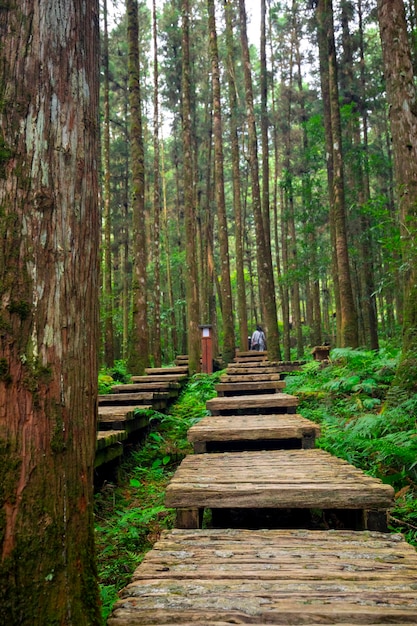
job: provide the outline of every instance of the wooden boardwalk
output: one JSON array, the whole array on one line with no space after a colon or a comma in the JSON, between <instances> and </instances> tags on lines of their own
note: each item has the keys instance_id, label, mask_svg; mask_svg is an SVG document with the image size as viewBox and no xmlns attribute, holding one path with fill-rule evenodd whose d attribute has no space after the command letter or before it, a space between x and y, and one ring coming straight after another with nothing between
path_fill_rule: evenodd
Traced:
<instances>
[{"instance_id":1,"label":"wooden boardwalk","mask_svg":"<svg viewBox=\"0 0 417 626\"><path fill-rule=\"evenodd\" d=\"M338 624L350 625L377 624L417 624L417 561L414 549L398 536L373 532L336 531L272 530L209 529L197 531L175 530L165 532L135 572L133 580L121 593L121 597L107 622L108 626L192 625L269 624L275 625Z\"/></svg>"},{"instance_id":2,"label":"wooden boardwalk","mask_svg":"<svg viewBox=\"0 0 417 626\"><path fill-rule=\"evenodd\" d=\"M258 449L286 447L286 443L290 442L292 448L314 448L315 440L320 434L320 427L298 414L280 415L250 415L224 416L209 416L204 418L188 430L188 439L193 445L195 454L214 451L227 451L233 449Z\"/></svg>"},{"instance_id":3,"label":"wooden boardwalk","mask_svg":"<svg viewBox=\"0 0 417 626\"><path fill-rule=\"evenodd\" d=\"M348 512L359 510L359 527L374 529L383 526L386 530L386 512L393 504L394 493L391 486L383 484L380 480L368 476L350 464L322 450L279 450L188 455L183 461L171 481L166 492L166 506L177 509L178 527L197 528L201 517L202 509L275 509L278 523L281 509L329 509Z\"/></svg>"},{"instance_id":4,"label":"wooden boardwalk","mask_svg":"<svg viewBox=\"0 0 417 626\"><path fill-rule=\"evenodd\" d=\"M110 394L99 395L98 424L95 463L96 468L103 466L123 456L125 444L133 438L139 439L149 426L149 418L141 410L153 409L162 412L166 410L167 406L177 398L188 377L188 368L185 364L173 367L159 368L147 368L145 376L133 376L131 384L114 385Z\"/></svg>"},{"instance_id":5,"label":"wooden boardwalk","mask_svg":"<svg viewBox=\"0 0 417 626\"><path fill-rule=\"evenodd\" d=\"M295 412L298 399L275 388L259 390L259 374L276 377L283 373L280 364L271 363L258 353L253 361L250 354L245 353L227 368L225 384L236 384L236 395L218 397L206 403L212 413L190 429L188 437L195 447L195 454L187 456L176 471L166 491L166 505L177 509L177 528L165 532L135 572L131 583L121 592L107 626L183 625L271 624L275 625L340 624L349 625L417 624L417 554L400 536L387 533L387 513L393 502L393 489L344 461L314 447L315 438L321 433L319 427ZM253 394L242 388L242 375L257 386ZM217 451L218 446L229 446L232 451ZM263 378L266 384L281 378Z\"/></svg>"}]
</instances>

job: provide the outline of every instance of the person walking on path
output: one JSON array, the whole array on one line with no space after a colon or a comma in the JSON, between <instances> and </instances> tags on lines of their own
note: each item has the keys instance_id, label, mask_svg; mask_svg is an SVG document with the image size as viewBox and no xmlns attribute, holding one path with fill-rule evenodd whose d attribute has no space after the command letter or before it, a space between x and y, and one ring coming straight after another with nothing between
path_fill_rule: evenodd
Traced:
<instances>
[{"instance_id":1,"label":"person walking on path","mask_svg":"<svg viewBox=\"0 0 417 626\"><path fill-rule=\"evenodd\" d=\"M266 350L266 339L265 334L261 326L257 325L251 339L251 350L262 351Z\"/></svg>"}]
</instances>

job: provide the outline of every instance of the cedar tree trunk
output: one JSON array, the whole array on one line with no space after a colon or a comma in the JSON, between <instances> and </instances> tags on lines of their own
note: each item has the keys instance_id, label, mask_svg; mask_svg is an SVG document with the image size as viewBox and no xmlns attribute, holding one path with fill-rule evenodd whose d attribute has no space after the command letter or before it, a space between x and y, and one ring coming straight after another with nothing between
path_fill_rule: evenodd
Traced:
<instances>
[{"instance_id":1,"label":"cedar tree trunk","mask_svg":"<svg viewBox=\"0 0 417 626\"><path fill-rule=\"evenodd\" d=\"M59 625L88 626L101 624L95 568L93 517L93 469L96 443L99 250L98 167L98 1L24 0L16 3L2 3L0 11L0 216L0 512L0 624L32 626Z\"/></svg>"}]
</instances>

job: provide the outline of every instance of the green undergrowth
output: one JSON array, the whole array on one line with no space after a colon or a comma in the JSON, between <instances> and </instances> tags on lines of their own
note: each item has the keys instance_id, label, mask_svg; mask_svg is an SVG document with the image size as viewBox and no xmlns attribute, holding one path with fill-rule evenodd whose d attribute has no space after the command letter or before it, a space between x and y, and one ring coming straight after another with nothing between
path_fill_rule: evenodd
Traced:
<instances>
[{"instance_id":1,"label":"green undergrowth","mask_svg":"<svg viewBox=\"0 0 417 626\"><path fill-rule=\"evenodd\" d=\"M408 398L392 386L399 358L398 351L383 348L378 353L362 350L340 349L331 350L329 365L323 366L320 362L312 361L303 366L302 371L287 377L286 392L296 394L300 399L299 411L303 416L320 424L322 434L316 445L343 459L394 487L396 494L396 505L391 514L390 525L392 530L403 532L409 542L417 545L417 397Z\"/></svg>"},{"instance_id":2,"label":"green undergrowth","mask_svg":"<svg viewBox=\"0 0 417 626\"><path fill-rule=\"evenodd\" d=\"M115 362L113 368L103 371L105 370L100 371L98 377L98 394L108 394L112 392L112 386L116 384L129 383L131 379L131 377L127 370L126 362L122 360Z\"/></svg>"},{"instance_id":3,"label":"green undergrowth","mask_svg":"<svg viewBox=\"0 0 417 626\"><path fill-rule=\"evenodd\" d=\"M119 467L117 481L107 482L95 496L96 549L103 610L103 619L106 620L117 597L117 592L129 582L134 571L164 529L172 528L174 523L174 511L164 507L164 496L166 487L181 460L191 449L186 437L189 428L207 414L205 402L216 395L214 387L222 373L218 372L212 375L199 374L192 377L177 401L167 414L146 410L151 427L144 441L131 449Z\"/></svg>"}]
</instances>

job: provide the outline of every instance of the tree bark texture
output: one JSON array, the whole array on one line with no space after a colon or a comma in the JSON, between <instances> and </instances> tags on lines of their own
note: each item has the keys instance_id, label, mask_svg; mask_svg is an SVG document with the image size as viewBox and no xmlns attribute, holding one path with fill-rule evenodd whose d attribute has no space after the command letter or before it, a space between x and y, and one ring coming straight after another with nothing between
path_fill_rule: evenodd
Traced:
<instances>
[{"instance_id":1,"label":"tree bark texture","mask_svg":"<svg viewBox=\"0 0 417 626\"><path fill-rule=\"evenodd\" d=\"M153 166L154 178L154 185L153 208L154 218L153 222L154 226L153 237L154 244L153 248L154 266L154 293L153 300L154 304L153 329L153 354L155 367L160 367L162 362L161 345L161 273L160 269L161 261L160 247L161 231L161 208L160 175L159 124L159 82L158 59L157 19L156 6L156 0L153 0L152 7L152 23L154 55L154 65L153 69L154 77L154 94L153 101L154 105L153 122L153 130L154 160Z\"/></svg>"},{"instance_id":2,"label":"tree bark texture","mask_svg":"<svg viewBox=\"0 0 417 626\"><path fill-rule=\"evenodd\" d=\"M417 96L415 87L411 54L407 34L404 5L403 0L378 0L378 13L382 46L387 94L390 105L390 120L393 146L395 178L401 233L401 246L404 275L403 343L402 357L394 383L410 395L417 393L417 168Z\"/></svg>"},{"instance_id":3,"label":"tree bark texture","mask_svg":"<svg viewBox=\"0 0 417 626\"><path fill-rule=\"evenodd\" d=\"M237 316L239 324L239 344L241 350L246 350L248 345L248 334L247 307L244 272L244 251L241 191L241 178L239 160L239 145L237 111L238 107L233 54L233 47L232 6L230 0L224 0L225 10L227 56L227 74L230 116L230 143L232 166L233 198L235 225L235 248L237 291Z\"/></svg>"},{"instance_id":4,"label":"tree bark texture","mask_svg":"<svg viewBox=\"0 0 417 626\"><path fill-rule=\"evenodd\" d=\"M335 48L333 20L333 8L331 0L319 0L317 8L318 29L324 31L327 41L329 110L324 112L330 116L332 163L333 178L330 209L333 217L335 253L340 305L340 337L341 347L358 347L358 327L356 310L353 295L349 264L346 225L342 144L340 113L337 77L337 66Z\"/></svg>"},{"instance_id":5,"label":"tree bark texture","mask_svg":"<svg viewBox=\"0 0 417 626\"><path fill-rule=\"evenodd\" d=\"M251 69L247 33L246 9L244 0L239 0L239 7L242 51L245 77L245 97L247 113L249 153L249 160L252 188L252 203L255 226L258 276L261 305L266 325L269 359L274 360L280 360L281 356L277 318L275 291L272 264L271 250L267 243L263 221L261 205L261 195L259 181L259 171L257 138L254 111L254 104Z\"/></svg>"},{"instance_id":6,"label":"tree bark texture","mask_svg":"<svg viewBox=\"0 0 417 626\"><path fill-rule=\"evenodd\" d=\"M111 186L110 157L110 115L109 92L109 57L107 0L104 0L103 11L104 31L102 45L103 67L104 74L103 81L104 116L103 131L103 234L102 242L103 254L103 273L104 317L104 363L107 368L113 367L115 358L114 341L113 314L112 271L112 262L111 239L112 229L110 204Z\"/></svg>"},{"instance_id":7,"label":"tree bark texture","mask_svg":"<svg viewBox=\"0 0 417 626\"><path fill-rule=\"evenodd\" d=\"M196 245L194 177L193 169L191 114L190 44L189 39L190 4L189 0L182 0L182 50L183 54L182 77L182 103L183 173L186 250L186 279L187 337L187 345L190 373L200 372L201 341L199 325L199 312L198 279Z\"/></svg>"},{"instance_id":8,"label":"tree bark texture","mask_svg":"<svg viewBox=\"0 0 417 626\"><path fill-rule=\"evenodd\" d=\"M132 285L132 324L128 362L130 373L138 375L142 375L148 365L149 351L147 316L147 257L146 234L145 205L145 175L140 83L138 5L137 0L126 0L126 6L128 23L127 27L128 47L129 99L131 124L130 129L132 180L133 240L132 246L134 255Z\"/></svg>"},{"instance_id":9,"label":"tree bark texture","mask_svg":"<svg viewBox=\"0 0 417 626\"><path fill-rule=\"evenodd\" d=\"M222 354L224 363L227 364L234 359L235 352L234 322L230 270L228 235L224 181L223 131L222 126L220 77L219 60L216 29L214 0L208 0L209 31L212 80L213 110L214 163L215 185L215 193L218 223L218 230L221 271L221 293L223 332L223 350Z\"/></svg>"},{"instance_id":10,"label":"tree bark texture","mask_svg":"<svg viewBox=\"0 0 417 626\"><path fill-rule=\"evenodd\" d=\"M18 3L3 3L0 12L0 232L0 623L39 626L50 624L89 626L101 623L94 557L93 498L93 470L96 442L99 263L98 150L98 11L98 1L23 0Z\"/></svg>"}]
</instances>

